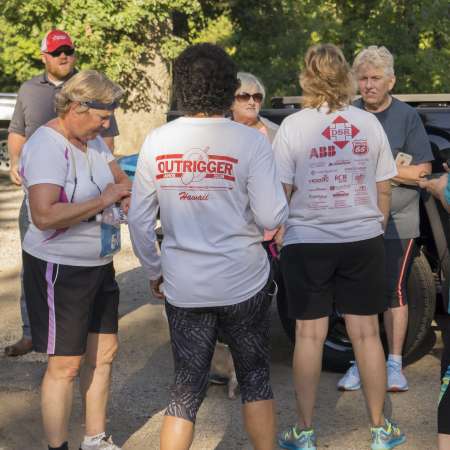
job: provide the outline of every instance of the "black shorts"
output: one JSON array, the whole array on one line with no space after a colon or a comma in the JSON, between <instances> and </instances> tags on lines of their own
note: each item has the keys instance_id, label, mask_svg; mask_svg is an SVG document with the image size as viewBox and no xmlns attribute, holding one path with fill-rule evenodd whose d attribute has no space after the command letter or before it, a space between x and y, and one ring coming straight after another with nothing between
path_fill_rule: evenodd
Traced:
<instances>
[{"instance_id":1,"label":"black shorts","mask_svg":"<svg viewBox=\"0 0 450 450\"><path fill-rule=\"evenodd\" d=\"M269 345L270 307L274 284L270 281L262 290L249 300L234 305L219 307L191 308L176 307L166 302L166 311L169 324L175 371L175 381L171 389L171 398L165 415L179 417L194 422L198 411L206 392L211 361L219 332L223 335L224 340L229 346L232 356L243 403L271 399L273 395L270 383L270 350Z\"/></svg>"},{"instance_id":2,"label":"black shorts","mask_svg":"<svg viewBox=\"0 0 450 450\"><path fill-rule=\"evenodd\" d=\"M312 320L332 315L334 303L341 314L370 315L381 313L387 309L385 290L385 264L383 236L371 239L346 243L304 243L288 245L281 250L281 269L285 285L288 309L288 314L291 318L301 320Z\"/></svg>"},{"instance_id":3,"label":"black shorts","mask_svg":"<svg viewBox=\"0 0 450 450\"><path fill-rule=\"evenodd\" d=\"M386 270L388 305L392 308L407 305L406 283L411 267L414 256L416 256L418 252L414 239L384 239L386 258Z\"/></svg>"},{"instance_id":4,"label":"black shorts","mask_svg":"<svg viewBox=\"0 0 450 450\"><path fill-rule=\"evenodd\" d=\"M96 333L115 334L118 330L118 318L119 288L115 279L115 272L112 262L106 265L90 267L71 266L46 262L23 251L24 288L27 306L31 327L33 346L35 351L58 356L77 356L85 354L88 333Z\"/></svg>"}]
</instances>

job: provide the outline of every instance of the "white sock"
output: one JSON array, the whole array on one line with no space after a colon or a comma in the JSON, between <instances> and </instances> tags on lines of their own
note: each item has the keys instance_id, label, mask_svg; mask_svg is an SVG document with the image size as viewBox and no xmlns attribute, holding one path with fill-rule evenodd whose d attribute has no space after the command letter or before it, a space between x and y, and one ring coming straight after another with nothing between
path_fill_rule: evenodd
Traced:
<instances>
[{"instance_id":1,"label":"white sock","mask_svg":"<svg viewBox=\"0 0 450 450\"><path fill-rule=\"evenodd\" d=\"M83 444L89 445L93 445L100 442L102 439L106 437L106 433L104 432L94 436L84 436Z\"/></svg>"},{"instance_id":2,"label":"white sock","mask_svg":"<svg viewBox=\"0 0 450 450\"><path fill-rule=\"evenodd\" d=\"M402 366L402 355L399 355L389 354L388 359L388 361L392 361L397 363L401 365L399 366Z\"/></svg>"}]
</instances>

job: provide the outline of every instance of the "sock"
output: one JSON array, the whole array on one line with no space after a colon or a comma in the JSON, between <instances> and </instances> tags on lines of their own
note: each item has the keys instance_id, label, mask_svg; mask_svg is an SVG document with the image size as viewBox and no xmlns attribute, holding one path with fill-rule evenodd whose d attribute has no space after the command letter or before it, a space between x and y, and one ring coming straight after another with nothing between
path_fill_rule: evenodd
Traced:
<instances>
[{"instance_id":1,"label":"sock","mask_svg":"<svg viewBox=\"0 0 450 450\"><path fill-rule=\"evenodd\" d=\"M389 354L388 359L388 361L392 361L397 363L401 365L399 366L402 366L402 357L401 355L397 355Z\"/></svg>"},{"instance_id":2,"label":"sock","mask_svg":"<svg viewBox=\"0 0 450 450\"><path fill-rule=\"evenodd\" d=\"M60 446L58 447L51 447L49 444L48 449L51 450L69 450L68 446L68 442L67 441L65 442Z\"/></svg>"},{"instance_id":3,"label":"sock","mask_svg":"<svg viewBox=\"0 0 450 450\"><path fill-rule=\"evenodd\" d=\"M106 433L104 432L94 436L85 436L83 442L83 444L89 445L93 445L100 442L102 439L106 437Z\"/></svg>"}]
</instances>

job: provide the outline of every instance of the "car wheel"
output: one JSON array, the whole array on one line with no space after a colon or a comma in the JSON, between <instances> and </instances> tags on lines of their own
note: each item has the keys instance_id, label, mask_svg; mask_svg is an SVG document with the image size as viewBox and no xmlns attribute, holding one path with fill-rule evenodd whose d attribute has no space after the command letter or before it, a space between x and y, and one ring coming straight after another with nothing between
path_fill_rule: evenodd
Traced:
<instances>
[{"instance_id":1,"label":"car wheel","mask_svg":"<svg viewBox=\"0 0 450 450\"><path fill-rule=\"evenodd\" d=\"M10 163L8 151L7 147L7 143L8 131L5 129L0 129L0 171L9 171L10 167Z\"/></svg>"},{"instance_id":2,"label":"car wheel","mask_svg":"<svg viewBox=\"0 0 450 450\"><path fill-rule=\"evenodd\" d=\"M425 256L421 253L413 260L410 273L407 282L407 293L409 304L409 318L407 335L404 347L404 357L407 362L413 358L415 353L426 339L429 333L431 322L434 316L436 301L436 291L433 273ZM352 347L346 331L343 318L336 313L330 318L329 331L324 347L323 360L323 369L342 373L347 370L354 358ZM295 321L288 317L284 290L280 290L277 296L278 310L284 330L291 341L295 343ZM384 330L382 323L380 328L383 342L386 350L386 342Z\"/></svg>"}]
</instances>

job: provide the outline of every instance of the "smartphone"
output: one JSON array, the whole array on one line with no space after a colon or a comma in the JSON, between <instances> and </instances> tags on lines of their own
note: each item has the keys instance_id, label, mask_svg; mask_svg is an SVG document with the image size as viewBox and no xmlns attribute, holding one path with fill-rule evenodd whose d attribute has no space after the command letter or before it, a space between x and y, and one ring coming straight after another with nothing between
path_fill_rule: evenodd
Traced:
<instances>
[{"instance_id":1,"label":"smartphone","mask_svg":"<svg viewBox=\"0 0 450 450\"><path fill-rule=\"evenodd\" d=\"M411 163L413 158L412 155L406 153L400 152L396 155L395 161L398 167L399 166L409 166Z\"/></svg>"}]
</instances>

